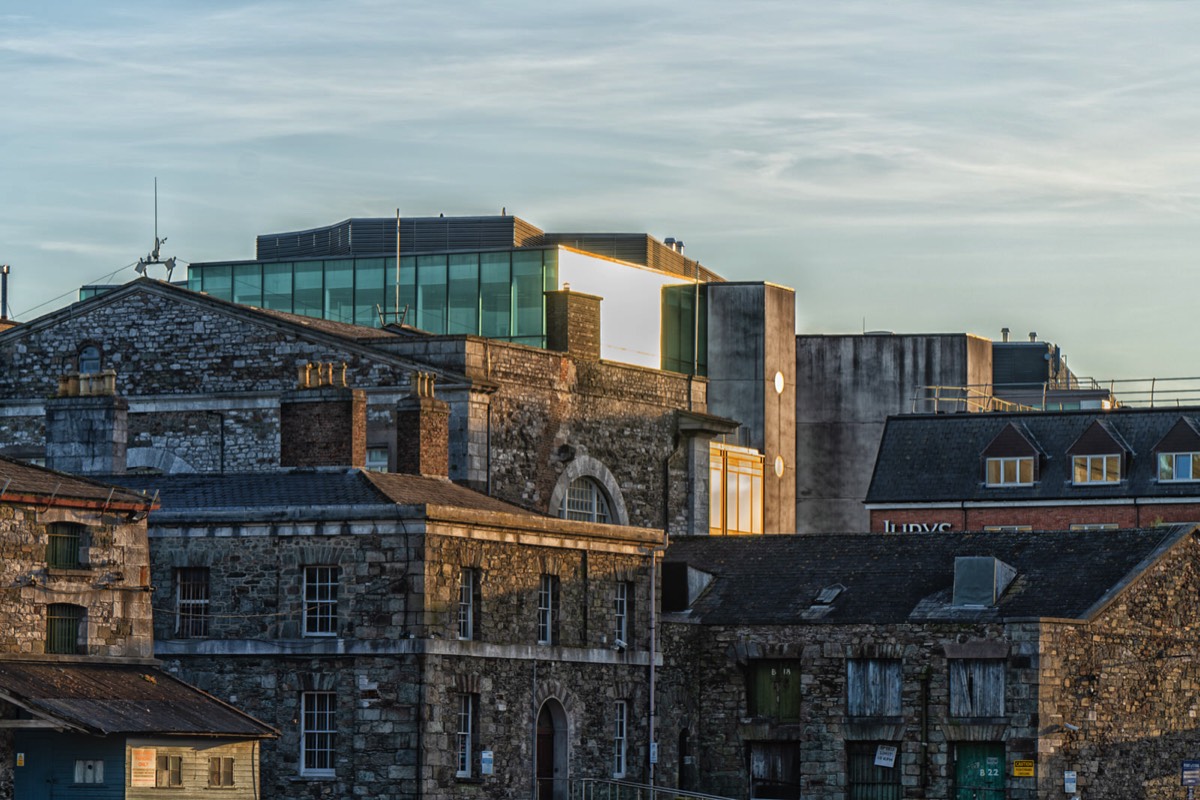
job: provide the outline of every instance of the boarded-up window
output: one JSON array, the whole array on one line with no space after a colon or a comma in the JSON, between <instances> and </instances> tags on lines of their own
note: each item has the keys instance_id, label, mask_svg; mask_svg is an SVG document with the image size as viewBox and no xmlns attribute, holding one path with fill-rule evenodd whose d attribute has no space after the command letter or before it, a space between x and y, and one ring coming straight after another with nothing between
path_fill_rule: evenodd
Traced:
<instances>
[{"instance_id":1,"label":"boarded-up window","mask_svg":"<svg viewBox=\"0 0 1200 800\"><path fill-rule=\"evenodd\" d=\"M762 660L751 662L748 668L748 710L750 715L781 720L799 720L801 703L800 662L787 660Z\"/></svg>"},{"instance_id":2,"label":"boarded-up window","mask_svg":"<svg viewBox=\"0 0 1200 800\"><path fill-rule=\"evenodd\" d=\"M853 717L901 717L901 684L902 670L900 661L891 659L851 659L847 667L847 702L848 714Z\"/></svg>"},{"instance_id":3,"label":"boarded-up window","mask_svg":"<svg viewBox=\"0 0 1200 800\"><path fill-rule=\"evenodd\" d=\"M157 758L156 787L177 787L182 786L182 756L159 755Z\"/></svg>"},{"instance_id":4,"label":"boarded-up window","mask_svg":"<svg viewBox=\"0 0 1200 800\"><path fill-rule=\"evenodd\" d=\"M1005 661L997 659L950 659L949 663L950 713L952 717L1000 717L1005 715Z\"/></svg>"},{"instance_id":5,"label":"boarded-up window","mask_svg":"<svg viewBox=\"0 0 1200 800\"><path fill-rule=\"evenodd\" d=\"M797 800L800 796L800 768L799 747L796 742L754 742L749 745L751 788L751 798L770 798L774 800Z\"/></svg>"},{"instance_id":6,"label":"boarded-up window","mask_svg":"<svg viewBox=\"0 0 1200 800\"><path fill-rule=\"evenodd\" d=\"M902 793L899 763L889 767L877 764L880 745L885 744L891 749L897 746L893 744L875 742L847 742L847 800L900 800Z\"/></svg>"}]
</instances>

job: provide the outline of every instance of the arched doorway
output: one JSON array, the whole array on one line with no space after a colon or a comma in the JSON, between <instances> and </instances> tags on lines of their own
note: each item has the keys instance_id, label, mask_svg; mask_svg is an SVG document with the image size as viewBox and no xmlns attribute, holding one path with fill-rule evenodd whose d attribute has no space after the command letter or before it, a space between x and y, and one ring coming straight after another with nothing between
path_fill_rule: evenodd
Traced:
<instances>
[{"instance_id":1,"label":"arched doorway","mask_svg":"<svg viewBox=\"0 0 1200 800\"><path fill-rule=\"evenodd\" d=\"M553 697L543 703L539 712L536 726L535 771L537 783L536 800L566 800L568 792L567 745L567 717L561 704Z\"/></svg>"}]
</instances>

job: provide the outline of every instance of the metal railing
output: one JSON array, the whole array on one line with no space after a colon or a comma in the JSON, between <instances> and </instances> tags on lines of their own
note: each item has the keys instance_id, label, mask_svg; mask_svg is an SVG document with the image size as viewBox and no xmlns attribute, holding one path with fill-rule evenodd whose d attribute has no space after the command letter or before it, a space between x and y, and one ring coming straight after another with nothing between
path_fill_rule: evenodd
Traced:
<instances>
[{"instance_id":1,"label":"metal railing","mask_svg":"<svg viewBox=\"0 0 1200 800\"><path fill-rule=\"evenodd\" d=\"M586 778L572 781L570 796L572 800L733 800L728 797L667 787L644 784L612 779L598 779Z\"/></svg>"},{"instance_id":2,"label":"metal railing","mask_svg":"<svg viewBox=\"0 0 1200 800\"><path fill-rule=\"evenodd\" d=\"M964 385L933 385L917 387L912 396L911 413L940 413L997 411L1018 412L1078 408L1072 401L1089 401L1101 408L1125 407L1160 408L1200 406L1200 377L1097 380L1093 378L1075 378L1069 387L1062 386L1060 381L1031 384L1007 384L997 387L990 384ZM996 396L997 391L1008 399Z\"/></svg>"}]
</instances>

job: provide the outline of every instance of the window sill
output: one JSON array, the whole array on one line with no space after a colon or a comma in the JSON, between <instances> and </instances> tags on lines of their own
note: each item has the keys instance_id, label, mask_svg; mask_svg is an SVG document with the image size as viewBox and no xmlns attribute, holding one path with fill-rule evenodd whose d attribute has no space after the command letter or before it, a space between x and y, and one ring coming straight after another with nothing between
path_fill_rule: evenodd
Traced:
<instances>
[{"instance_id":1,"label":"window sill","mask_svg":"<svg viewBox=\"0 0 1200 800\"><path fill-rule=\"evenodd\" d=\"M315 782L331 782L336 780L336 774L329 773L327 774L303 774L289 777L290 782L296 783Z\"/></svg>"},{"instance_id":2,"label":"window sill","mask_svg":"<svg viewBox=\"0 0 1200 800\"><path fill-rule=\"evenodd\" d=\"M469 784L480 785L484 783L482 776L460 776L456 775L455 778L456 783L463 784Z\"/></svg>"},{"instance_id":3,"label":"window sill","mask_svg":"<svg viewBox=\"0 0 1200 800\"><path fill-rule=\"evenodd\" d=\"M72 577L87 578L91 578L95 573L91 567L85 565L81 565L76 567L59 567L47 566L47 575L50 577L58 577L67 578Z\"/></svg>"}]
</instances>

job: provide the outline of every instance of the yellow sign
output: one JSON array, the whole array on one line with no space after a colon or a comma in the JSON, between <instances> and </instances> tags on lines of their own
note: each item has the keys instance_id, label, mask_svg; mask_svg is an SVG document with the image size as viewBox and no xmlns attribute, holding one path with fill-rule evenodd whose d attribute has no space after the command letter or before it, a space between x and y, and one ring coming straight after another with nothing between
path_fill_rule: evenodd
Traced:
<instances>
[{"instance_id":1,"label":"yellow sign","mask_svg":"<svg viewBox=\"0 0 1200 800\"><path fill-rule=\"evenodd\" d=\"M131 748L131 772L130 783L131 787L154 787L156 783L156 748Z\"/></svg>"},{"instance_id":2,"label":"yellow sign","mask_svg":"<svg viewBox=\"0 0 1200 800\"><path fill-rule=\"evenodd\" d=\"M16 767L25 767L25 753L21 752L17 753L16 760Z\"/></svg>"},{"instance_id":3,"label":"yellow sign","mask_svg":"<svg viewBox=\"0 0 1200 800\"><path fill-rule=\"evenodd\" d=\"M1013 763L1013 777L1035 777L1035 760L1015 760Z\"/></svg>"}]
</instances>

